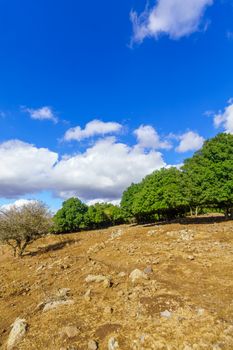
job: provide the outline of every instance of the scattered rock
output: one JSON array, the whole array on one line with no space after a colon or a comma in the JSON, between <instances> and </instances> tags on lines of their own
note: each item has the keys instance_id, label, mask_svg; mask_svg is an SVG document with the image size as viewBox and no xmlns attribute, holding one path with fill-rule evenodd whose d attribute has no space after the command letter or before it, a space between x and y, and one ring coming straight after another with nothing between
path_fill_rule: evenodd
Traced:
<instances>
[{"instance_id":1,"label":"scattered rock","mask_svg":"<svg viewBox=\"0 0 233 350\"><path fill-rule=\"evenodd\" d=\"M117 340L113 337L111 337L108 342L108 350L114 350L119 349L119 346Z\"/></svg>"},{"instance_id":2,"label":"scattered rock","mask_svg":"<svg viewBox=\"0 0 233 350\"><path fill-rule=\"evenodd\" d=\"M88 343L88 350L97 350L98 348L98 343L94 340L90 340Z\"/></svg>"},{"instance_id":3,"label":"scattered rock","mask_svg":"<svg viewBox=\"0 0 233 350\"><path fill-rule=\"evenodd\" d=\"M7 350L9 350L14 349L14 348L21 340L25 334L27 330L28 325L25 319L23 319L17 318L13 324L12 323L12 327L7 343Z\"/></svg>"},{"instance_id":4,"label":"scattered rock","mask_svg":"<svg viewBox=\"0 0 233 350\"><path fill-rule=\"evenodd\" d=\"M36 311L41 310L44 312L54 309L60 306L66 305L70 305L74 303L74 301L68 298L70 294L70 289L68 288L61 288L52 296L45 301L38 304L36 308Z\"/></svg>"},{"instance_id":5,"label":"scattered rock","mask_svg":"<svg viewBox=\"0 0 233 350\"><path fill-rule=\"evenodd\" d=\"M131 272L129 277L133 283L137 281L138 280L143 279L147 279L148 277L146 273L138 269L136 269Z\"/></svg>"},{"instance_id":6,"label":"scattered rock","mask_svg":"<svg viewBox=\"0 0 233 350\"><path fill-rule=\"evenodd\" d=\"M113 312L113 308L109 306L108 306L104 308L104 314L112 314Z\"/></svg>"},{"instance_id":7,"label":"scattered rock","mask_svg":"<svg viewBox=\"0 0 233 350\"><path fill-rule=\"evenodd\" d=\"M143 272L146 274L152 274L153 273L153 269L152 266L149 266L145 268Z\"/></svg>"},{"instance_id":8,"label":"scattered rock","mask_svg":"<svg viewBox=\"0 0 233 350\"><path fill-rule=\"evenodd\" d=\"M198 316L200 316L204 315L205 311L203 308L198 308L197 311Z\"/></svg>"},{"instance_id":9,"label":"scattered rock","mask_svg":"<svg viewBox=\"0 0 233 350\"><path fill-rule=\"evenodd\" d=\"M195 258L193 255L189 255L187 258L187 259L192 260L196 259Z\"/></svg>"},{"instance_id":10,"label":"scattered rock","mask_svg":"<svg viewBox=\"0 0 233 350\"><path fill-rule=\"evenodd\" d=\"M172 314L170 311L166 310L160 313L161 317L167 318L171 318Z\"/></svg>"},{"instance_id":11,"label":"scattered rock","mask_svg":"<svg viewBox=\"0 0 233 350\"><path fill-rule=\"evenodd\" d=\"M90 247L87 252L89 254L93 253L97 253L106 247L105 243L103 242L99 243L98 243Z\"/></svg>"},{"instance_id":12,"label":"scattered rock","mask_svg":"<svg viewBox=\"0 0 233 350\"><path fill-rule=\"evenodd\" d=\"M58 307L66 305L70 305L74 304L74 301L72 300L62 300L58 301L52 301L45 304L43 308L43 312L46 312L50 310L55 309Z\"/></svg>"},{"instance_id":13,"label":"scattered rock","mask_svg":"<svg viewBox=\"0 0 233 350\"><path fill-rule=\"evenodd\" d=\"M103 282L104 289L105 288L110 288L111 287L111 283L110 279L106 278Z\"/></svg>"},{"instance_id":14,"label":"scattered rock","mask_svg":"<svg viewBox=\"0 0 233 350\"><path fill-rule=\"evenodd\" d=\"M87 301L90 301L91 299L91 289L88 289L84 295L84 299Z\"/></svg>"},{"instance_id":15,"label":"scattered rock","mask_svg":"<svg viewBox=\"0 0 233 350\"><path fill-rule=\"evenodd\" d=\"M122 236L123 233L121 229L120 229L116 231L111 233L111 239L114 239L119 237Z\"/></svg>"},{"instance_id":16,"label":"scattered rock","mask_svg":"<svg viewBox=\"0 0 233 350\"><path fill-rule=\"evenodd\" d=\"M100 275L88 275L85 279L86 282L88 283L95 282L97 283L105 281L107 278L106 276Z\"/></svg>"},{"instance_id":17,"label":"scattered rock","mask_svg":"<svg viewBox=\"0 0 233 350\"><path fill-rule=\"evenodd\" d=\"M109 277L101 275L88 275L85 280L88 283L96 282L97 283L103 282L103 286L106 288L110 287L111 285L111 281Z\"/></svg>"},{"instance_id":18,"label":"scattered rock","mask_svg":"<svg viewBox=\"0 0 233 350\"><path fill-rule=\"evenodd\" d=\"M68 288L61 288L61 290L60 288L56 294L56 297L59 299L67 299L68 296L69 298L70 293L70 289Z\"/></svg>"},{"instance_id":19,"label":"scattered rock","mask_svg":"<svg viewBox=\"0 0 233 350\"><path fill-rule=\"evenodd\" d=\"M62 328L61 333L62 336L67 336L69 338L73 338L77 336L78 336L79 332L78 328L75 326L66 326Z\"/></svg>"},{"instance_id":20,"label":"scattered rock","mask_svg":"<svg viewBox=\"0 0 233 350\"><path fill-rule=\"evenodd\" d=\"M125 277L126 275L126 273L124 272L120 272L117 276L121 278Z\"/></svg>"},{"instance_id":21,"label":"scattered rock","mask_svg":"<svg viewBox=\"0 0 233 350\"><path fill-rule=\"evenodd\" d=\"M156 234L158 232L155 230L150 230L146 233L150 236L152 236Z\"/></svg>"}]
</instances>

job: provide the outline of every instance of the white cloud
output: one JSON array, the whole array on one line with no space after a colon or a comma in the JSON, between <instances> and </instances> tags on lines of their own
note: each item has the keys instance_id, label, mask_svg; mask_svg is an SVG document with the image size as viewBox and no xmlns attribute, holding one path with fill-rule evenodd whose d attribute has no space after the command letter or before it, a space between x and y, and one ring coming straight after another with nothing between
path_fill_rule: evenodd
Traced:
<instances>
[{"instance_id":1,"label":"white cloud","mask_svg":"<svg viewBox=\"0 0 233 350\"><path fill-rule=\"evenodd\" d=\"M143 148L148 148L157 149L161 148L162 149L169 149L171 148L171 144L166 141L161 141L159 134L157 132L152 126L148 125L141 125L139 128L134 131L134 133L136 136L138 141L138 145Z\"/></svg>"},{"instance_id":2,"label":"white cloud","mask_svg":"<svg viewBox=\"0 0 233 350\"><path fill-rule=\"evenodd\" d=\"M119 199L123 190L133 182L139 181L145 176L153 171L167 165L163 161L162 154L153 150L146 152L141 148L136 146L130 147L125 144L117 142L114 137L110 137L97 142L83 153L68 157L58 160L58 154L44 148L38 148L32 145L19 141L10 141L0 144L0 162L1 166L0 179L0 197L11 198L30 193L34 193L43 190L51 190L55 194L61 197L67 197L75 195L87 201L97 199L109 200L110 201Z\"/></svg>"},{"instance_id":3,"label":"white cloud","mask_svg":"<svg viewBox=\"0 0 233 350\"><path fill-rule=\"evenodd\" d=\"M204 138L198 134L192 131L189 131L178 137L180 141L180 142L177 148L176 149L177 152L182 153L189 151L195 151L201 148L204 142Z\"/></svg>"},{"instance_id":4,"label":"white cloud","mask_svg":"<svg viewBox=\"0 0 233 350\"><path fill-rule=\"evenodd\" d=\"M51 107L45 106L37 109L28 108L24 108L23 106L23 110L29 114L32 119L44 121L42 120L50 120L56 123L58 122L58 118L55 115Z\"/></svg>"},{"instance_id":5,"label":"white cloud","mask_svg":"<svg viewBox=\"0 0 233 350\"><path fill-rule=\"evenodd\" d=\"M233 134L233 103L232 99L229 99L228 103L231 103L225 108L224 112L220 112L214 116L214 124L217 128L221 126L223 126L226 132L229 133Z\"/></svg>"},{"instance_id":6,"label":"white cloud","mask_svg":"<svg viewBox=\"0 0 233 350\"><path fill-rule=\"evenodd\" d=\"M75 191L77 195L87 200L103 198L109 200L118 199L121 195L122 191L132 182L139 181L147 174L165 165L160 153L152 151L145 155L144 150L135 147L130 147L125 144L116 142L115 138L111 137L99 141L89 148L83 153L60 161L54 169L53 179L58 188L67 193Z\"/></svg>"},{"instance_id":7,"label":"white cloud","mask_svg":"<svg viewBox=\"0 0 233 350\"><path fill-rule=\"evenodd\" d=\"M98 135L104 135L118 132L122 129L122 125L118 123L114 122L105 122L98 120L94 120L86 124L85 128L83 129L79 126L69 129L65 134L64 139L65 141L69 141L73 140L80 141L87 138Z\"/></svg>"},{"instance_id":8,"label":"white cloud","mask_svg":"<svg viewBox=\"0 0 233 350\"><path fill-rule=\"evenodd\" d=\"M142 42L147 37L153 37L157 39L162 33L173 39L177 39L191 34L199 29L200 23L206 7L213 4L213 0L157 0L155 5L150 9L146 8L144 12L138 15L135 11L131 11L131 20L133 24L133 41L138 42Z\"/></svg>"},{"instance_id":9,"label":"white cloud","mask_svg":"<svg viewBox=\"0 0 233 350\"><path fill-rule=\"evenodd\" d=\"M0 197L16 197L26 193L30 193L41 190L46 187L51 178L51 174L52 168L58 160L58 156L56 153L52 152L45 148L37 148L34 146L18 140L12 140L1 144L0 145L0 162L1 166L0 177Z\"/></svg>"},{"instance_id":10,"label":"white cloud","mask_svg":"<svg viewBox=\"0 0 233 350\"><path fill-rule=\"evenodd\" d=\"M0 208L0 210L9 210L13 208L20 208L24 206L30 204L38 202L35 200L19 199L12 203L2 205Z\"/></svg>"}]
</instances>

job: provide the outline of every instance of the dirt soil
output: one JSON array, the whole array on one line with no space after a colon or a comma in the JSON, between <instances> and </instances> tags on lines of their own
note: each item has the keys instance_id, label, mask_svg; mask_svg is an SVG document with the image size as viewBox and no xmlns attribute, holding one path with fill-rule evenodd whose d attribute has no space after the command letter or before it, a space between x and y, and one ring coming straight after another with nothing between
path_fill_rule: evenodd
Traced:
<instances>
[{"instance_id":1,"label":"dirt soil","mask_svg":"<svg viewBox=\"0 0 233 350\"><path fill-rule=\"evenodd\" d=\"M174 349L182 350L201 349L233 349L233 221L210 223L200 221L199 223L144 226L120 226L102 230L55 236L51 235L36 242L28 250L23 259L13 258L7 247L0 247L0 348L4 349L13 323L18 316L28 322L27 332L15 348L21 350L87 350L89 341L94 340L99 349L119 350ZM132 282L129 274L136 269L143 271L142 277ZM102 281L85 282L87 275L101 275ZM115 337L115 347L107 344L111 337ZM54 308L44 309L45 305L52 300Z\"/></svg>"}]
</instances>

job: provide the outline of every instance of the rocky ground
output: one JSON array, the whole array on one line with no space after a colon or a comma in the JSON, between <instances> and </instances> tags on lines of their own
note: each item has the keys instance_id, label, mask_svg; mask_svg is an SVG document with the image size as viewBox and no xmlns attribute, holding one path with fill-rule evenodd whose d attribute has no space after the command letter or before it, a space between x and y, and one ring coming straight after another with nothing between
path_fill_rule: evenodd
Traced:
<instances>
[{"instance_id":1,"label":"rocky ground","mask_svg":"<svg viewBox=\"0 0 233 350\"><path fill-rule=\"evenodd\" d=\"M28 251L23 259L12 258L7 247L0 247L0 349L14 349L27 350L93 350L97 349L122 350L176 349L180 350L203 349L233 349L233 222L206 223L201 221L197 223L159 225L151 226L122 226L96 231L68 235L50 236L35 243Z\"/></svg>"}]
</instances>

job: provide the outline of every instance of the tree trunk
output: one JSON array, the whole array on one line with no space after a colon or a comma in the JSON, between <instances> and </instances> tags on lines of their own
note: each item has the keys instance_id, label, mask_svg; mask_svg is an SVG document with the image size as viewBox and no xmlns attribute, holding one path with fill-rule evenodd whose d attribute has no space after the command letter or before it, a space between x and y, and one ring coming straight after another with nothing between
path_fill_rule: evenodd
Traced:
<instances>
[{"instance_id":1,"label":"tree trunk","mask_svg":"<svg viewBox=\"0 0 233 350\"><path fill-rule=\"evenodd\" d=\"M225 213L225 219L229 219L229 208L225 208L224 215Z\"/></svg>"},{"instance_id":2,"label":"tree trunk","mask_svg":"<svg viewBox=\"0 0 233 350\"><path fill-rule=\"evenodd\" d=\"M233 219L233 208L231 208L230 211L230 219Z\"/></svg>"},{"instance_id":3,"label":"tree trunk","mask_svg":"<svg viewBox=\"0 0 233 350\"><path fill-rule=\"evenodd\" d=\"M18 254L19 257L22 257L25 250L27 246L30 242L29 241L25 241L22 246L19 247Z\"/></svg>"}]
</instances>

